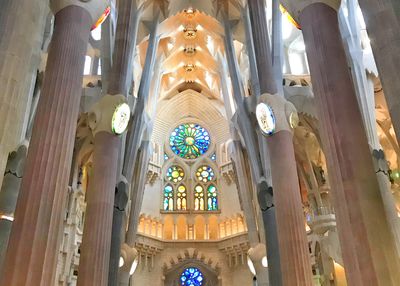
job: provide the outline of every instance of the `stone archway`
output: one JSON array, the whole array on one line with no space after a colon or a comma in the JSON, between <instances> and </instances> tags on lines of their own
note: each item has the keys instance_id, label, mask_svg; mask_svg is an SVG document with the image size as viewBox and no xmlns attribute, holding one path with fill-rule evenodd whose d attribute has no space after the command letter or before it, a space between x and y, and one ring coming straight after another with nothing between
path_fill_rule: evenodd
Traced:
<instances>
[{"instance_id":1,"label":"stone archway","mask_svg":"<svg viewBox=\"0 0 400 286\"><path fill-rule=\"evenodd\" d=\"M201 261L194 258L189 259L185 260L171 268L166 271L164 276L165 278L164 282L164 286L181 286L180 278L185 269L192 267L197 268L202 274L204 279L202 286L219 286L218 274L215 269L205 264Z\"/></svg>"}]
</instances>

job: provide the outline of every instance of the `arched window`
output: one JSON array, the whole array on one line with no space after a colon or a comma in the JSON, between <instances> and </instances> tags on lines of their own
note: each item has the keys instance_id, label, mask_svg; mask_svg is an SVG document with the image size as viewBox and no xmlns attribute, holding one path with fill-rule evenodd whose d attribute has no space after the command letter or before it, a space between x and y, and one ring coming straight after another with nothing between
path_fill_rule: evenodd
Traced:
<instances>
[{"instance_id":1,"label":"arched window","mask_svg":"<svg viewBox=\"0 0 400 286\"><path fill-rule=\"evenodd\" d=\"M185 269L181 275L180 279L181 285L182 286L202 286L204 278L202 273L198 268L192 267L188 267L190 268Z\"/></svg>"},{"instance_id":2,"label":"arched window","mask_svg":"<svg viewBox=\"0 0 400 286\"><path fill-rule=\"evenodd\" d=\"M177 193L177 210L186 210L187 208L187 195L186 188L184 185L180 185L178 188Z\"/></svg>"},{"instance_id":3,"label":"arched window","mask_svg":"<svg viewBox=\"0 0 400 286\"><path fill-rule=\"evenodd\" d=\"M169 181L173 183L177 183L182 181L185 175L184 170L180 167L175 165L170 167L169 167L167 171L167 178Z\"/></svg>"},{"instance_id":4,"label":"arched window","mask_svg":"<svg viewBox=\"0 0 400 286\"><path fill-rule=\"evenodd\" d=\"M206 183L211 181L214 180L215 177L214 172L212 168L208 166L202 166L197 169L196 176L197 180L198 180L201 182Z\"/></svg>"},{"instance_id":5,"label":"arched window","mask_svg":"<svg viewBox=\"0 0 400 286\"><path fill-rule=\"evenodd\" d=\"M195 210L204 210L204 189L201 185L197 185L195 188L195 195L194 193L195 199Z\"/></svg>"},{"instance_id":6,"label":"arched window","mask_svg":"<svg viewBox=\"0 0 400 286\"><path fill-rule=\"evenodd\" d=\"M204 154L208 151L210 144L210 136L207 130L197 124L188 123L177 126L171 134L169 140L170 146L173 152L177 155L185 159L195 159Z\"/></svg>"},{"instance_id":7,"label":"arched window","mask_svg":"<svg viewBox=\"0 0 400 286\"><path fill-rule=\"evenodd\" d=\"M207 209L210 211L218 210L217 190L217 189L212 183L207 189Z\"/></svg>"},{"instance_id":8,"label":"arched window","mask_svg":"<svg viewBox=\"0 0 400 286\"><path fill-rule=\"evenodd\" d=\"M173 187L170 185L166 185L164 189L164 201L163 206L164 204L164 210L166 211L170 211L174 210L174 200Z\"/></svg>"}]
</instances>

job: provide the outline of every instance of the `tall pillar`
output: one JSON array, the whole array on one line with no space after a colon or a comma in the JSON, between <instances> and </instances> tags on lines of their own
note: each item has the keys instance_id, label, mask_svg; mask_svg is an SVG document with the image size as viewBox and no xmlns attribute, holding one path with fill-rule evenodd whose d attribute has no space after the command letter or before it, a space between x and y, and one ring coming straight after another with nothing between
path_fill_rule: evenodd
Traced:
<instances>
[{"instance_id":1,"label":"tall pillar","mask_svg":"<svg viewBox=\"0 0 400 286\"><path fill-rule=\"evenodd\" d=\"M3 177L9 153L17 149L18 145L24 140L29 117L29 113L37 70L40 63L41 46L43 39L44 28L48 11L48 1L44 0L26 0L20 1L5 0L1 1L0 18L0 86L1 90L0 97L0 186L2 185Z\"/></svg>"},{"instance_id":2,"label":"tall pillar","mask_svg":"<svg viewBox=\"0 0 400 286\"><path fill-rule=\"evenodd\" d=\"M400 74L397 69L400 65L400 33L397 32L400 28L400 17L399 4L397 0L358 0L364 16L367 30L374 56L377 65L385 96L398 142L400 142Z\"/></svg>"},{"instance_id":3,"label":"tall pillar","mask_svg":"<svg viewBox=\"0 0 400 286\"><path fill-rule=\"evenodd\" d=\"M93 169L93 179L89 185L89 190L86 197L87 202L84 228L81 248L81 252L77 285L94 285L99 286L108 284L109 262L110 256L113 214L114 200L118 166L118 159L121 142L121 138L114 133L112 129L112 121L116 107L126 102L126 98L121 95L106 95L97 103L93 106L93 110L89 115L89 124L94 134ZM128 118L131 114L125 114Z\"/></svg>"},{"instance_id":4,"label":"tall pillar","mask_svg":"<svg viewBox=\"0 0 400 286\"><path fill-rule=\"evenodd\" d=\"M113 64L106 83L108 93L112 95L121 94L127 98L132 84L132 73L131 69L138 29L141 10L138 10L136 1L126 0L118 2L118 16L115 40L115 45L113 55ZM121 180L116 187L114 203L114 207L111 240L111 247L108 283L109 286L118 285L119 260L121 253L121 243L124 239L123 218L125 211L126 204L128 200L129 186L130 181L121 176ZM118 157L113 157L109 156L106 160L120 161ZM120 171L117 167L116 175L120 176ZM105 43L107 48L109 43Z\"/></svg>"},{"instance_id":5,"label":"tall pillar","mask_svg":"<svg viewBox=\"0 0 400 286\"><path fill-rule=\"evenodd\" d=\"M303 9L296 9L295 4L291 7L296 11L300 11L298 17L303 30L313 83L313 89L319 113L320 129L324 150L327 157L330 182L335 206L339 235L348 284L353 285L400 285L399 263L394 242L386 218L383 204L369 149L368 143L351 76L347 64L338 24L337 6L329 6L323 3L303 3Z\"/></svg>"},{"instance_id":6,"label":"tall pillar","mask_svg":"<svg viewBox=\"0 0 400 286\"><path fill-rule=\"evenodd\" d=\"M344 39L344 46L348 57L349 65L351 68L355 90L364 124L368 141L373 158L376 173L384 205L386 216L391 230L393 234L398 254L400 257L400 225L395 204L391 190L389 178L385 173L388 168L386 158L382 156L383 152L380 145L377 129L375 110L375 103L374 86L372 80L367 78L366 70L364 64L363 51L361 46L360 31L356 12L357 4L357 0L351 0L347 2L348 12L348 17L344 20L343 9L339 15L339 23L341 34ZM382 172L382 166L387 167Z\"/></svg>"},{"instance_id":7,"label":"tall pillar","mask_svg":"<svg viewBox=\"0 0 400 286\"><path fill-rule=\"evenodd\" d=\"M123 224L125 212L126 205L128 200L128 182L121 181L117 184L114 201L113 215L111 237L110 256L109 273L108 282L108 286L114 286L118 285L119 262L121 255L122 235L125 233L123 229Z\"/></svg>"},{"instance_id":8,"label":"tall pillar","mask_svg":"<svg viewBox=\"0 0 400 286\"><path fill-rule=\"evenodd\" d=\"M269 177L269 170L266 158L262 158L262 151L265 147L265 141L257 141L257 135L250 121L250 115L248 111L244 106L243 95L240 93L243 88L240 79L234 50L233 41L228 19L226 17L224 21L225 31L225 45L232 82L234 98L238 108L237 113L239 129L244 139L248 154L249 162L251 166L252 176L256 184L266 180L265 177ZM276 285L281 285L282 281L280 267L279 251L268 251L267 255L271 264L276 265L276 273L269 272L269 276L278 275L269 280L276 282ZM265 217L264 224L265 229L276 229L275 208L271 206L270 210ZM222 88L224 96L227 113L231 114L226 85L226 73L223 64L221 71L222 75ZM266 239L273 239L273 241L266 241L267 245L276 245L278 238L276 235L268 235ZM250 65L253 66L252 71L258 71L255 63L250 57ZM259 89L259 85L258 81L252 78L253 85L255 89ZM251 33L251 27L247 18L247 31ZM259 92L255 90L255 96L259 97ZM244 188L242 192L246 192L249 188ZM275 230L269 232L276 234ZM247 51L251 54L251 48ZM260 138L263 140L262 135Z\"/></svg>"},{"instance_id":9,"label":"tall pillar","mask_svg":"<svg viewBox=\"0 0 400 286\"><path fill-rule=\"evenodd\" d=\"M274 190L274 200L276 208L276 221L283 285L287 286L292 285L312 285L311 265L305 228L304 223L302 204L300 194L299 183L293 144L293 136L285 115L285 109L288 104L283 98L283 94L277 94L279 89L277 88L272 63L265 10L265 1L261 0L249 1L249 6L252 23L252 27L258 73L260 84L260 90L264 97L272 102L276 103L274 110L277 119L277 132L267 139L268 149L270 157L272 183ZM278 129L279 124L282 128Z\"/></svg>"},{"instance_id":10,"label":"tall pillar","mask_svg":"<svg viewBox=\"0 0 400 286\"><path fill-rule=\"evenodd\" d=\"M13 226L0 285L52 285L54 282L61 235L62 219L65 203L69 176L71 164L81 91L83 65L91 26L93 21L104 9L104 3L100 1L92 1L88 4L81 2L53 1L52 5L55 12L55 31L49 51L42 93L39 103L20 192L17 204Z\"/></svg>"}]
</instances>

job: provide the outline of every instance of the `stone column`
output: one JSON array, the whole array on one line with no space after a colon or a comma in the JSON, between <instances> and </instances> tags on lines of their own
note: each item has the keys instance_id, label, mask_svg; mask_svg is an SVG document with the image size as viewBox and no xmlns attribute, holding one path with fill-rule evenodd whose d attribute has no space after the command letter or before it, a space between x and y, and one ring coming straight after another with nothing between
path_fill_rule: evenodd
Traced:
<instances>
[{"instance_id":1,"label":"stone column","mask_svg":"<svg viewBox=\"0 0 400 286\"><path fill-rule=\"evenodd\" d=\"M300 11L298 17L303 30L313 83L313 89L319 113L320 131L324 149L327 158L330 183L335 206L338 230L347 279L349 285L400 285L399 263L394 242L386 218L383 204L369 149L368 143L351 76L348 67L338 25L337 9L339 3L330 2L332 6L321 3L311 3L302 0L303 8L299 9L294 5L290 7L294 11Z\"/></svg>"},{"instance_id":2,"label":"stone column","mask_svg":"<svg viewBox=\"0 0 400 286\"><path fill-rule=\"evenodd\" d=\"M119 260L121 256L121 252L122 236L125 232L123 229L123 224L125 212L125 208L128 200L128 186L127 182L120 181L117 185L115 195L113 213L112 227L111 236L110 259L108 283L108 286L113 286L118 284Z\"/></svg>"},{"instance_id":3,"label":"stone column","mask_svg":"<svg viewBox=\"0 0 400 286\"><path fill-rule=\"evenodd\" d=\"M27 151L27 146L23 145L18 148L17 151L11 153L8 159L5 176L0 191L0 274L1 272L6 252L13 221L16 204L18 197L18 192L20 188Z\"/></svg>"},{"instance_id":4,"label":"stone column","mask_svg":"<svg viewBox=\"0 0 400 286\"><path fill-rule=\"evenodd\" d=\"M234 141L234 154L233 154L238 185L237 186L241 203L241 207L245 213L246 224L248 229L248 234L250 246L252 247L260 243L258 232L254 207L252 201L250 190L251 190L251 186L248 179L249 174L246 173L245 164L242 151L242 147L240 141ZM225 222L225 232L226 234L227 226Z\"/></svg>"},{"instance_id":5,"label":"stone column","mask_svg":"<svg viewBox=\"0 0 400 286\"><path fill-rule=\"evenodd\" d=\"M349 64L351 68L355 90L360 108L369 145L372 152L377 177L385 209L386 216L393 234L398 254L400 257L400 226L396 208L391 189L389 178L382 170L387 171L388 168L386 160L380 145L377 130L375 111L375 99L373 82L367 78L366 70L364 65L363 52L361 45L360 32L356 11L357 7L357 0L351 0L347 2L348 12L348 16L346 20L343 14L343 9L339 16L339 23L341 34L344 39L344 46L347 53Z\"/></svg>"},{"instance_id":6,"label":"stone column","mask_svg":"<svg viewBox=\"0 0 400 286\"><path fill-rule=\"evenodd\" d=\"M118 2L118 16L115 40L115 46L113 54L113 65L109 76L107 85L108 93L113 95L120 94L129 98L129 90L131 89L133 78L131 69L134 52L136 45L136 41L141 11L137 10L136 1L126 0ZM128 200L129 186L130 181L122 177L116 188L115 196L111 242L111 247L108 285L117 285L118 281L119 265L120 252L121 242L124 241L125 230L123 228L123 218L125 211L126 204ZM110 157L105 160L109 160L123 161L123 155L119 157ZM124 146L120 150L120 154L123 154ZM116 172L120 173L119 167ZM124 163L121 161L120 166Z\"/></svg>"},{"instance_id":7,"label":"stone column","mask_svg":"<svg viewBox=\"0 0 400 286\"><path fill-rule=\"evenodd\" d=\"M274 190L274 200L276 208L276 220L282 276L283 285L287 286L292 285L312 285L311 267L304 221L295 156L294 151L292 134L285 115L285 109L288 104L283 98L282 94L277 94L279 89L277 88L273 70L265 11L265 2L261 0L249 1L249 6L253 30L252 28L257 63L257 67L260 84L260 92L277 105L273 107L277 119L277 132L267 139L268 149L270 157L272 183ZM279 124L282 128L278 128Z\"/></svg>"},{"instance_id":8,"label":"stone column","mask_svg":"<svg viewBox=\"0 0 400 286\"><path fill-rule=\"evenodd\" d=\"M89 124L94 134L93 169L93 179L90 184L86 199L87 203L86 210L85 223L82 240L78 279L77 285L94 285L99 286L108 284L109 262L110 257L112 226L116 178L118 166L118 159L121 142L120 137L114 134L111 128L111 124L115 108L127 100L121 95L107 95L94 105L93 110L89 115Z\"/></svg>"},{"instance_id":9,"label":"stone column","mask_svg":"<svg viewBox=\"0 0 400 286\"><path fill-rule=\"evenodd\" d=\"M243 87L238 73L237 62L235 56L231 31L228 19L226 17L224 21L225 31L225 44L227 59L232 81L234 99L238 107L237 113L239 129L243 136L248 154L253 179L257 184L261 181L265 181L265 177L268 172L266 161L261 159L261 149L265 147L265 141L256 142L257 135L250 121L250 115L244 107L243 95ZM268 251L268 258L271 264L278 265L274 273L269 272L269 275L279 275L270 279L276 282L276 285L281 285L276 281L281 281L279 251ZM230 118L231 111L228 91L227 87L225 66L222 60L221 62L222 90L225 102L228 118ZM265 217L264 224L265 229L270 229L276 229L275 210L273 206ZM257 74L256 75L257 79L251 78L252 84L254 90L255 96L259 96L259 86ZM250 64L253 76L257 71L254 57L249 57ZM266 239L272 239L275 241L267 241L267 245L277 245L277 235L268 235ZM259 242L260 237L256 237L249 231L251 243ZM248 17L245 22L247 33L251 32L251 25ZM240 188L243 193L242 197L248 197L249 188ZM233 133L235 129L231 127L232 137L237 137L237 134ZM248 53L252 53L251 45L248 42ZM250 230L254 229L251 225L252 223L248 223ZM270 234L276 234L276 230L272 230ZM248 39L253 38L249 35ZM243 159L242 164L246 163Z\"/></svg>"},{"instance_id":10,"label":"stone column","mask_svg":"<svg viewBox=\"0 0 400 286\"><path fill-rule=\"evenodd\" d=\"M0 20L0 85L1 89L0 98L0 186L1 186L9 152L16 150L18 146L24 140L29 117L29 113L37 70L41 60L40 55L46 18L46 14L49 13L48 6L48 1L42 0L26 0L20 1L5 0L1 1Z\"/></svg>"},{"instance_id":11,"label":"stone column","mask_svg":"<svg viewBox=\"0 0 400 286\"><path fill-rule=\"evenodd\" d=\"M52 285L54 282L61 235L62 219L72 158L81 91L83 65L91 26L93 21L104 9L105 4L101 1L92 1L88 4L81 2L53 1L52 5L55 12L55 31L49 51L41 98L39 102L25 169L15 214L15 218L6 257L6 261L0 285Z\"/></svg>"},{"instance_id":12,"label":"stone column","mask_svg":"<svg viewBox=\"0 0 400 286\"><path fill-rule=\"evenodd\" d=\"M400 74L398 71L400 64L400 33L398 32L400 28L400 17L399 4L397 0L358 0L364 16L367 30L374 56L376 62L383 88L385 97L387 101L389 110L397 139L400 142Z\"/></svg>"}]
</instances>

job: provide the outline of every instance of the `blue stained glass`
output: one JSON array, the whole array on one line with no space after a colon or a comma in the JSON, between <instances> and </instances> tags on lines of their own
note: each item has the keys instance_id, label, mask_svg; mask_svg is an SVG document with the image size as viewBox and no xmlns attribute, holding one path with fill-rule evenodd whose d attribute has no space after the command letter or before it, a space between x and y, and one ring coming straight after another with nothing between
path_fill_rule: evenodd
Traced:
<instances>
[{"instance_id":1,"label":"blue stained glass","mask_svg":"<svg viewBox=\"0 0 400 286\"><path fill-rule=\"evenodd\" d=\"M174 201L173 198L173 190L172 186L168 185L164 187L164 197L163 206L165 211L172 210L173 210Z\"/></svg>"},{"instance_id":2,"label":"blue stained glass","mask_svg":"<svg viewBox=\"0 0 400 286\"><path fill-rule=\"evenodd\" d=\"M204 281L203 275L198 268L192 267L185 269L181 275L180 279L181 283L181 286L202 286L203 284L203 279Z\"/></svg>"},{"instance_id":3,"label":"blue stained glass","mask_svg":"<svg viewBox=\"0 0 400 286\"><path fill-rule=\"evenodd\" d=\"M197 124L187 123L178 126L173 131L170 136L170 146L173 152L179 156L186 159L195 159L204 154L208 151L210 143L210 136L207 130Z\"/></svg>"},{"instance_id":4,"label":"blue stained glass","mask_svg":"<svg viewBox=\"0 0 400 286\"><path fill-rule=\"evenodd\" d=\"M167 161L169 158L167 154L165 152L164 154L164 161Z\"/></svg>"},{"instance_id":5,"label":"blue stained glass","mask_svg":"<svg viewBox=\"0 0 400 286\"><path fill-rule=\"evenodd\" d=\"M216 161L216 153L213 153L211 157L210 157L212 161Z\"/></svg>"},{"instance_id":6,"label":"blue stained glass","mask_svg":"<svg viewBox=\"0 0 400 286\"><path fill-rule=\"evenodd\" d=\"M218 206L217 191L216 187L214 185L210 185L207 190L207 206L209 211L211 211L218 210Z\"/></svg>"}]
</instances>

